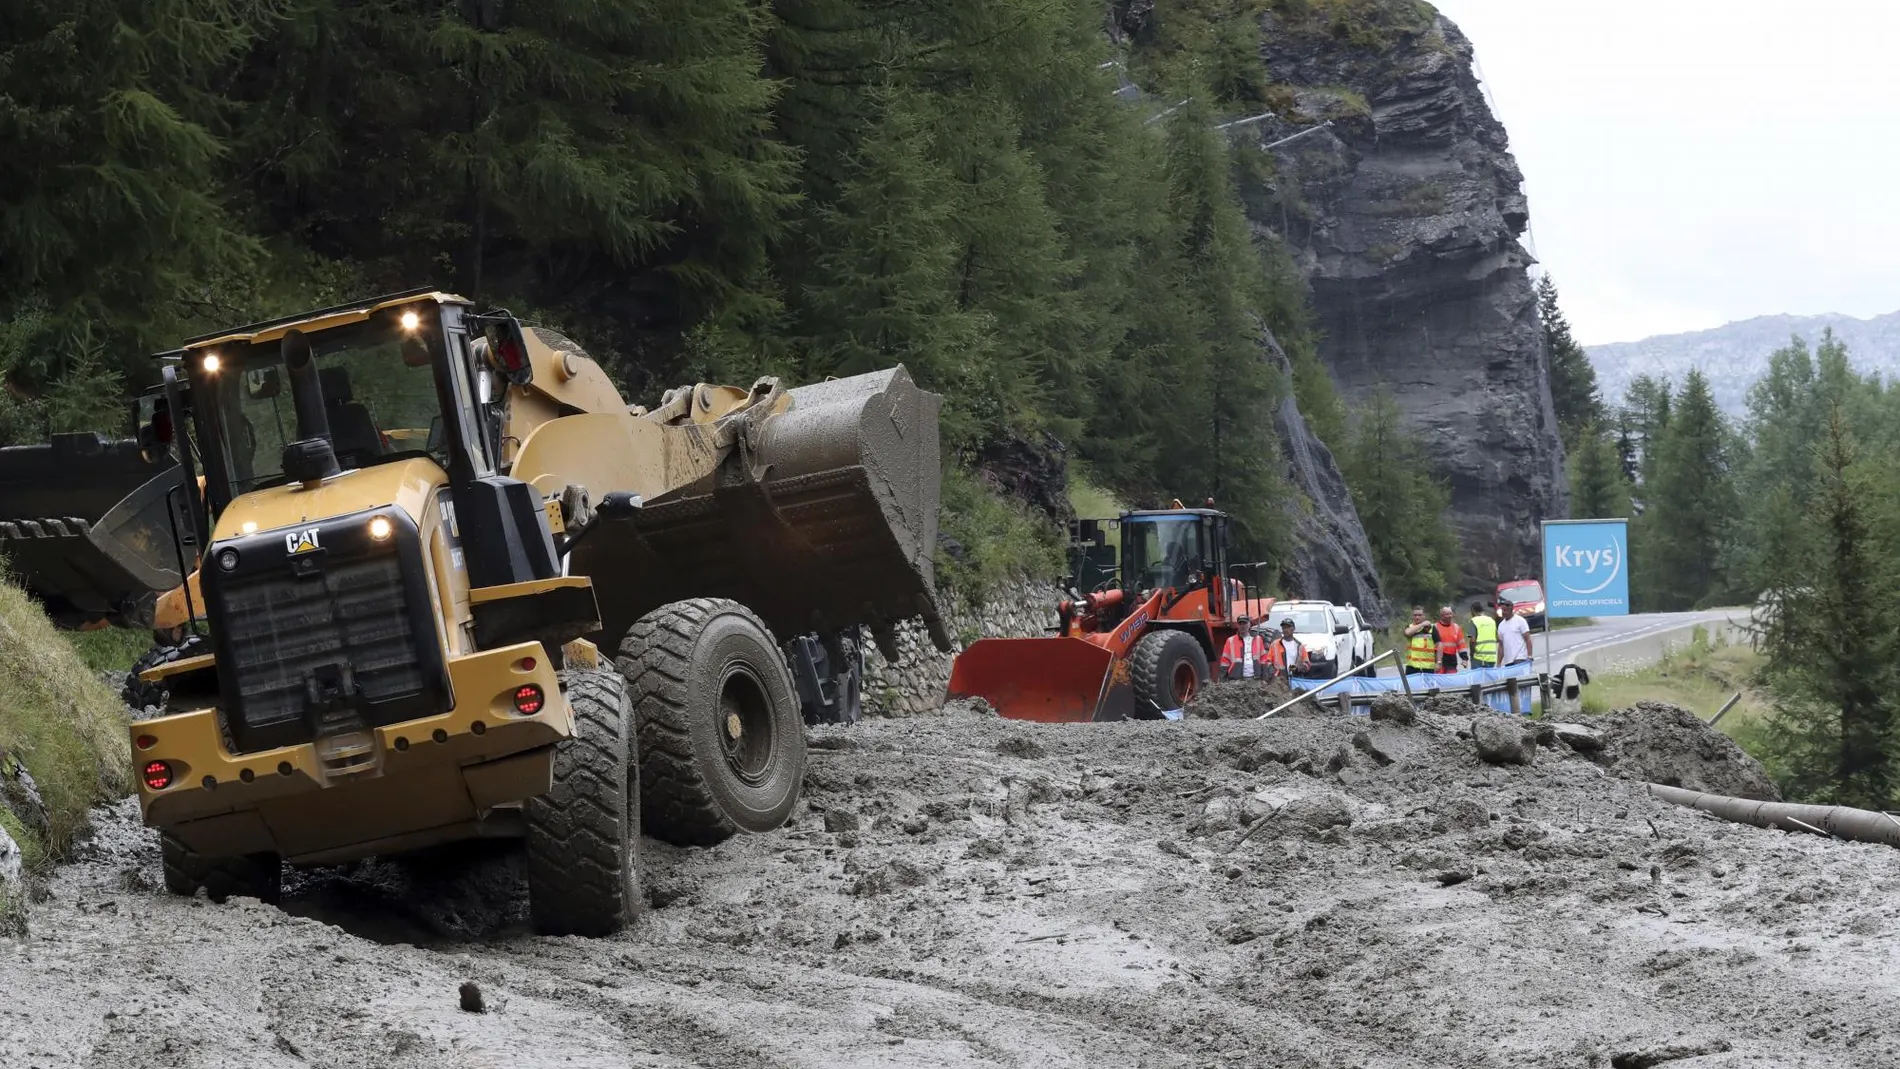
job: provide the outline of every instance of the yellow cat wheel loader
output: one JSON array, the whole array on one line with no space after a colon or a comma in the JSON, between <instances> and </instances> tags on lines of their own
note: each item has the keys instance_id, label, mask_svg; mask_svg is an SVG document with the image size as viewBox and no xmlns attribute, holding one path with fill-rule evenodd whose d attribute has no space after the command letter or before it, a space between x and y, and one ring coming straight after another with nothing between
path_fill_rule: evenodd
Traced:
<instances>
[{"instance_id":1,"label":"yellow cat wheel loader","mask_svg":"<svg viewBox=\"0 0 1900 1069\"><path fill-rule=\"evenodd\" d=\"M439 291L415 291L205 335L164 356L169 410L190 414L173 444L185 485L204 480L190 512L209 649L144 673L170 690L173 713L130 725L144 819L160 832L167 887L178 893L278 895L284 865L328 865L466 838L523 837L533 924L544 933L608 934L638 910L638 832L684 845L777 828L796 804L805 762L801 696L837 704L860 626L892 657L898 623L920 617L940 649L950 645L932 596L939 472L938 398L917 388L901 368L788 390L769 377L747 389L703 384L670 391L655 409L628 406L599 366L568 339Z\"/></svg>"}]
</instances>

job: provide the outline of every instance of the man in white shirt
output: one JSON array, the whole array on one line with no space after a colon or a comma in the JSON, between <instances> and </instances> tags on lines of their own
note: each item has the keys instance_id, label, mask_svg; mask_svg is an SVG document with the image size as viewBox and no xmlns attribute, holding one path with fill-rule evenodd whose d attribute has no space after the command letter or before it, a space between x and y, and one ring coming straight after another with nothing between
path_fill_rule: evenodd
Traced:
<instances>
[{"instance_id":1,"label":"man in white shirt","mask_svg":"<svg viewBox=\"0 0 1900 1069\"><path fill-rule=\"evenodd\" d=\"M1500 664L1504 666L1510 666L1530 661L1533 657L1532 640L1527 622L1515 613L1514 605L1507 599L1499 599L1499 610L1502 617L1497 626Z\"/></svg>"}]
</instances>

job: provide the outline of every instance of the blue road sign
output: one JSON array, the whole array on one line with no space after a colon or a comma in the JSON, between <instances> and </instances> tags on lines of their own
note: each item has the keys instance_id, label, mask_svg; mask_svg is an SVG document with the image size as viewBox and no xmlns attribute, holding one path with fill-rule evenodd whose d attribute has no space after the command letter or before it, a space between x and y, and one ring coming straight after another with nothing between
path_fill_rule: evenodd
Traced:
<instances>
[{"instance_id":1,"label":"blue road sign","mask_svg":"<svg viewBox=\"0 0 1900 1069\"><path fill-rule=\"evenodd\" d=\"M1549 618L1593 617L1630 614L1627 521L1621 519L1546 521L1543 526L1544 578L1547 614Z\"/></svg>"}]
</instances>

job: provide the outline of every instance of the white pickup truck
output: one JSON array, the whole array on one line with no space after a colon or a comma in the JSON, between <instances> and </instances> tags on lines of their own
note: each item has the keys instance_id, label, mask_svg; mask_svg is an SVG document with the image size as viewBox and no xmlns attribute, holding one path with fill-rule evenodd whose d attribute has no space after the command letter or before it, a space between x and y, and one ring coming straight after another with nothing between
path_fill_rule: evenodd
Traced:
<instances>
[{"instance_id":1,"label":"white pickup truck","mask_svg":"<svg viewBox=\"0 0 1900 1069\"><path fill-rule=\"evenodd\" d=\"M1344 671L1365 666L1372 656L1372 631L1357 608L1350 605L1340 606L1324 601L1305 600L1276 603L1266 619L1255 623L1255 631L1270 638L1279 635L1281 621L1291 618L1295 625L1295 636L1307 650L1310 666L1306 674L1316 678L1329 679ZM1373 675L1376 669L1365 667L1362 674Z\"/></svg>"}]
</instances>

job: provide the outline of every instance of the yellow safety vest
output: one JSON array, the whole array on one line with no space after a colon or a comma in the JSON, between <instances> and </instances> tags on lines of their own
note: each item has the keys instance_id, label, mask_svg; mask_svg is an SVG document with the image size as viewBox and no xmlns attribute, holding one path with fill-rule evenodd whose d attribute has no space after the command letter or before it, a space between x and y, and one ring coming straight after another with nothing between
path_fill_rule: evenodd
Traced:
<instances>
[{"instance_id":1,"label":"yellow safety vest","mask_svg":"<svg viewBox=\"0 0 1900 1069\"><path fill-rule=\"evenodd\" d=\"M1471 651L1474 664L1494 667L1498 661L1498 644L1497 621L1488 615L1482 613L1472 618L1472 642Z\"/></svg>"},{"instance_id":2,"label":"yellow safety vest","mask_svg":"<svg viewBox=\"0 0 1900 1069\"><path fill-rule=\"evenodd\" d=\"M1405 667L1433 670L1437 667L1436 640L1435 626L1429 625L1425 629L1409 637L1405 657Z\"/></svg>"}]
</instances>

